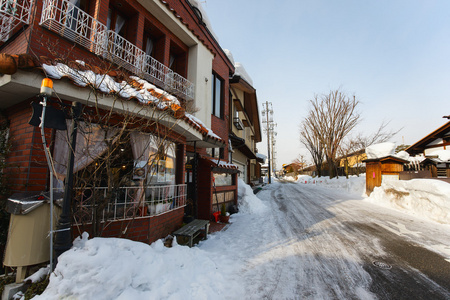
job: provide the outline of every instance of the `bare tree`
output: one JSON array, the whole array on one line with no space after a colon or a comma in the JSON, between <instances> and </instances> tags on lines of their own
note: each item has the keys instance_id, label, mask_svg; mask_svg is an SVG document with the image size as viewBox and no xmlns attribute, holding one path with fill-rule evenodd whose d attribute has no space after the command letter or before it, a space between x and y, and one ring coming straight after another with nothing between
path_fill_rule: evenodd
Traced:
<instances>
[{"instance_id":1,"label":"bare tree","mask_svg":"<svg viewBox=\"0 0 450 300\"><path fill-rule=\"evenodd\" d=\"M350 132L360 122L360 116L356 109L359 102L355 96L349 97L338 89L322 95L315 95L314 99L310 100L311 108L308 115L303 122L302 136L306 140L307 148L314 148L313 152L317 155L318 152L323 151L328 165L329 175L332 179L336 174L336 159L339 147L344 139Z\"/></svg>"},{"instance_id":2,"label":"bare tree","mask_svg":"<svg viewBox=\"0 0 450 300\"><path fill-rule=\"evenodd\" d=\"M361 133L357 135L354 142L356 147L360 149L364 149L374 144L386 142L396 135L402 128L396 131L391 131L393 130L388 131L387 128L390 122L383 121L378 128L373 134L366 136L365 135Z\"/></svg>"},{"instance_id":3,"label":"bare tree","mask_svg":"<svg viewBox=\"0 0 450 300\"><path fill-rule=\"evenodd\" d=\"M344 163L346 168L346 176L348 176L348 169L349 156L353 155L356 168L356 172L358 176L361 170L361 165L363 158L362 154L365 148L374 144L386 142L396 135L401 129L394 131L386 129L390 122L383 121L374 133L369 135L365 135L361 133L355 136L349 136L344 140L339 149L339 155L344 159Z\"/></svg>"},{"instance_id":4,"label":"bare tree","mask_svg":"<svg viewBox=\"0 0 450 300\"><path fill-rule=\"evenodd\" d=\"M297 173L305 168L307 164L307 162L304 155L299 155L297 158L292 161L292 165L295 166L296 170L296 174Z\"/></svg>"},{"instance_id":5,"label":"bare tree","mask_svg":"<svg viewBox=\"0 0 450 300\"><path fill-rule=\"evenodd\" d=\"M173 187L158 190L158 195L148 193L147 186L156 182L161 186L163 182L156 177L164 172L163 178L175 178L175 159L177 136L172 130L185 114L186 102L181 102L161 89L144 87L151 95L145 96L150 100L140 105L136 100L126 100L122 98L135 87L142 91L145 84L136 77L131 78L118 66L103 60L101 66L94 69L88 64L59 59L63 62L54 67L59 73L67 72L67 76L78 84L90 89L89 96L85 99L78 134L84 142L84 147L76 146L75 153L86 157L84 166L74 171L74 195L72 204L73 220L75 224L91 227L93 236L101 236L103 231L114 220L127 219L132 223L137 216L146 216L151 202L172 205L171 195ZM132 141L142 140L142 134L147 135L149 141L139 149L138 158L131 147ZM70 146L69 131L59 134L61 143ZM123 222L119 233L126 236L129 223ZM58 162L62 170L67 169L64 159ZM108 103L105 103L104 93L109 94ZM64 107L64 101L59 98L59 105ZM100 62L96 61L90 64L98 66ZM170 155L170 167L167 163Z\"/></svg>"},{"instance_id":6,"label":"bare tree","mask_svg":"<svg viewBox=\"0 0 450 300\"><path fill-rule=\"evenodd\" d=\"M322 176L322 168L325 157L324 154L324 148L322 147L320 139L315 135L313 128L310 127L311 123L307 122L304 120L300 126L300 142L304 145L311 155L311 156L316 167L318 177Z\"/></svg>"}]
</instances>

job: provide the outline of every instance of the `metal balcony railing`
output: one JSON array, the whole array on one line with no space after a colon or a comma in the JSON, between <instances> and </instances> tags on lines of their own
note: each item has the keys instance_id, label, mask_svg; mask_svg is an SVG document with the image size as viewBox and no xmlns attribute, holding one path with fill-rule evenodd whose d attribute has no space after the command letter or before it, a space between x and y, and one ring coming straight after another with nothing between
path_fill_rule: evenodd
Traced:
<instances>
[{"instance_id":1,"label":"metal balcony railing","mask_svg":"<svg viewBox=\"0 0 450 300\"><path fill-rule=\"evenodd\" d=\"M96 54L101 56L136 74L141 75L147 80L165 89L170 92L187 100L192 100L194 97L194 84L150 56L130 42L115 32L107 29L107 27L68 1L64 0L44 0L40 25L45 27L83 46Z\"/></svg>"},{"instance_id":2,"label":"metal balcony railing","mask_svg":"<svg viewBox=\"0 0 450 300\"><path fill-rule=\"evenodd\" d=\"M74 206L73 216L74 220L74 224L85 224L92 223L95 213L95 207L102 203L104 208L100 210L99 220L103 222L108 221L133 219L160 215L185 206L186 204L186 184L178 185L151 186L141 187L137 186L129 187L122 187L115 189L108 194L108 187L95 187L79 188L75 189Z\"/></svg>"},{"instance_id":3,"label":"metal balcony railing","mask_svg":"<svg viewBox=\"0 0 450 300\"><path fill-rule=\"evenodd\" d=\"M4 42L9 39L10 35L14 30L17 27L21 24L29 24L31 8L33 4L33 0L0 0L0 41Z\"/></svg>"},{"instance_id":4,"label":"metal balcony railing","mask_svg":"<svg viewBox=\"0 0 450 300\"><path fill-rule=\"evenodd\" d=\"M41 25L95 52L101 48L99 36L106 31L106 26L102 24L88 14L71 3L67 1L55 0L44 0L40 24Z\"/></svg>"}]
</instances>

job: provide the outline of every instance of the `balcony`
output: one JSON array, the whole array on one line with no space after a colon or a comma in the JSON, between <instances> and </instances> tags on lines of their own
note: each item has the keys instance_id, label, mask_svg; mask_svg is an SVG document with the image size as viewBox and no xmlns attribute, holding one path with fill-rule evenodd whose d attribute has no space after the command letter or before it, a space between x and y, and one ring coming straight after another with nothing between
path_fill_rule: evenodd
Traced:
<instances>
[{"instance_id":1,"label":"balcony","mask_svg":"<svg viewBox=\"0 0 450 300\"><path fill-rule=\"evenodd\" d=\"M19 25L24 24L29 24L31 8L34 0L0 0L0 41L4 42L8 40L10 36Z\"/></svg>"},{"instance_id":2,"label":"balcony","mask_svg":"<svg viewBox=\"0 0 450 300\"><path fill-rule=\"evenodd\" d=\"M108 194L108 190L106 187L86 188L81 188L75 189L75 195L74 199L75 209L73 213L74 223L79 225L92 223L95 212L95 203L102 203L107 202L101 212L99 217L102 222L109 221L148 217L160 215L185 206L186 204L186 184L178 185L151 186L141 187L137 186L129 187L122 187L115 189Z\"/></svg>"},{"instance_id":3,"label":"balcony","mask_svg":"<svg viewBox=\"0 0 450 300\"><path fill-rule=\"evenodd\" d=\"M148 55L142 50L113 31L107 29L107 27L76 6L65 0L44 0L40 25L45 27L74 42L79 44L88 49L92 52L142 77L148 81L163 88L168 92L187 100L194 100L194 84Z\"/></svg>"}]
</instances>

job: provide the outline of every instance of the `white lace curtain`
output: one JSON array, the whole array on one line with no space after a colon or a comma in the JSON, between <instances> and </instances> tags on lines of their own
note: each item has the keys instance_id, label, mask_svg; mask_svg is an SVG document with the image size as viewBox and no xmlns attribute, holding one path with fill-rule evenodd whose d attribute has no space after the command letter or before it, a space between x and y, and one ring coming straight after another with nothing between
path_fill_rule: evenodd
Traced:
<instances>
[{"instance_id":1,"label":"white lace curtain","mask_svg":"<svg viewBox=\"0 0 450 300\"><path fill-rule=\"evenodd\" d=\"M107 147L105 139L112 139L113 144L116 140L117 129L112 128L102 129L99 125L90 123L79 122L78 127L78 131L75 150L73 171L74 173L84 168L94 161L98 157L103 154ZM54 186L58 188L63 188L63 182L66 176L67 170L67 163L70 152L70 134L72 131L72 126L71 121L68 121L67 131L63 131L57 130L55 138L55 142L53 156L56 178L59 182Z\"/></svg>"},{"instance_id":2,"label":"white lace curtain","mask_svg":"<svg viewBox=\"0 0 450 300\"><path fill-rule=\"evenodd\" d=\"M130 140L134 161L134 170L141 168L144 172L140 178L135 176L133 180L139 180L139 185L143 188L144 184L149 184L157 181L175 183L174 173L175 171L175 144L168 141L160 141L165 145L166 159L158 163L158 174L156 174L156 157L158 149L157 137L150 134L138 132L132 132L130 135ZM107 148L107 144L105 140L115 144L117 137L118 129L112 128L105 129L96 124L79 122L77 138L75 150L73 171L74 173L86 167L105 152ZM66 176L67 170L67 163L70 151L70 134L72 130L71 121L68 121L67 131L58 131L56 132L53 156L57 182L55 188L63 188L63 182Z\"/></svg>"}]
</instances>

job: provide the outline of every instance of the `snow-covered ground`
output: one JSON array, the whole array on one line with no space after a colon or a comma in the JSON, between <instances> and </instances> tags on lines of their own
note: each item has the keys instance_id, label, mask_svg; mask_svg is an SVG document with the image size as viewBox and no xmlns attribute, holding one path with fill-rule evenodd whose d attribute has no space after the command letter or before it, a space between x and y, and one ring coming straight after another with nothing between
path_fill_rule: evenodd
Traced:
<instances>
[{"instance_id":1,"label":"snow-covered ground","mask_svg":"<svg viewBox=\"0 0 450 300\"><path fill-rule=\"evenodd\" d=\"M314 178L306 175L299 176L297 182L301 184L313 184L344 191L362 196L364 200L379 205L440 223L445 224L450 224L450 184L439 180L431 179L397 180L383 182L380 187L376 187L368 198L365 193L365 174L361 176L352 176L347 179L344 177L335 178L331 179L327 177ZM289 177L288 181L295 181Z\"/></svg>"},{"instance_id":2,"label":"snow-covered ground","mask_svg":"<svg viewBox=\"0 0 450 300\"><path fill-rule=\"evenodd\" d=\"M290 299L298 297L298 289L304 290L302 298L333 297L339 299L354 297L361 299L372 299L376 297L369 290L370 278L361 266L361 262L352 249L329 248L335 239L328 234L340 227L330 221L334 214L350 212L354 208L363 210L366 205L369 211L386 209L372 203L387 205L417 215L417 210L427 213L419 215L433 232L449 232L447 225L425 221L430 214L439 216L438 222L450 224L449 194L449 183L412 182L386 185L375 189L370 198L363 198L365 177L340 178L336 179L301 177L296 184L287 184L293 188L284 194L279 182L267 186L255 197L250 187L239 181L239 192L240 212L231 216L231 226L224 231L210 235L207 241L203 241L196 247L191 248L174 244L172 248L165 248L161 240L150 245L117 238L100 238L88 239L86 234L75 241L72 249L61 255L55 271L51 276L47 291L33 299L258 299L265 297L276 299ZM304 223L297 228L295 223L301 219L290 219L291 227L280 223L281 216L291 209L283 204L298 193L304 193L311 199L320 189L326 190L319 200L328 210L301 216ZM391 221L382 226L387 228L401 217L401 213L391 210ZM441 249L444 256L450 245L437 245L434 249ZM337 207L346 202L353 207ZM341 275L345 276L336 283L336 277ZM383 252L375 245L377 254ZM392 197L392 190L398 191ZM278 202L272 201L276 195ZM353 243L361 243L357 238ZM350 286L349 291L345 291L346 286ZM299 202L294 205L307 205ZM396 198L399 194L404 198Z\"/></svg>"}]
</instances>

